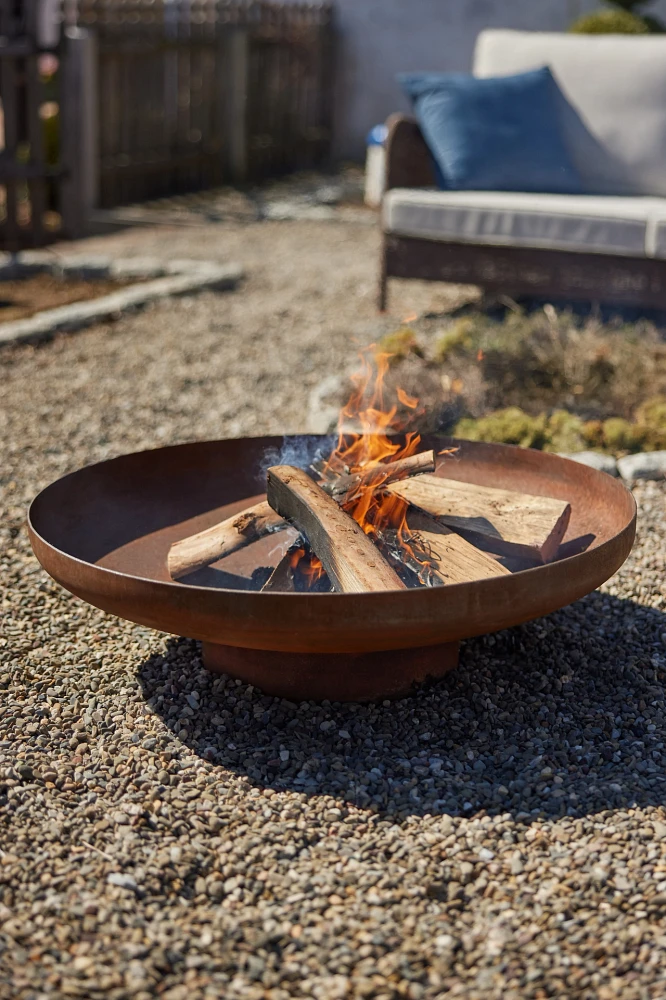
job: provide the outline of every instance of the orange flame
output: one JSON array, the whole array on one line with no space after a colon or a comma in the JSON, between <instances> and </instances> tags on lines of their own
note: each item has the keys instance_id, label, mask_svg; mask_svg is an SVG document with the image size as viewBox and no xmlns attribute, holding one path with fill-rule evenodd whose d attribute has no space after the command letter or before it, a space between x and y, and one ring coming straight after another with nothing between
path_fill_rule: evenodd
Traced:
<instances>
[{"instance_id":1,"label":"orange flame","mask_svg":"<svg viewBox=\"0 0 666 1000\"><path fill-rule=\"evenodd\" d=\"M407 523L408 503L394 494L382 491L380 487L388 477L390 463L414 455L418 450L421 439L419 432L406 430L405 423L398 419L398 402L387 403L385 381L392 355L370 346L361 353L361 370L352 377L354 388L348 402L341 410L338 422L338 438L336 446L324 464L322 478L324 482L335 480L338 476L376 470L376 474L342 506L365 532L381 544L390 535L392 541L390 549L407 555L413 565L424 567L431 563L419 553L419 546ZM412 411L412 420L419 403L418 399L397 387L397 400ZM404 444L389 435L404 432Z\"/></svg>"},{"instance_id":2,"label":"orange flame","mask_svg":"<svg viewBox=\"0 0 666 1000\"><path fill-rule=\"evenodd\" d=\"M420 435L408 432L404 446L389 438L388 432L397 432L403 429L397 419L398 407L396 403L388 408L385 402L385 381L392 355L381 351L374 352L375 345L371 345L361 353L362 365L360 371L352 375L353 391L347 403L341 410L338 421L338 441L324 468L324 478L330 478L347 473L366 471L387 461L407 457L415 453L420 442Z\"/></svg>"},{"instance_id":3,"label":"orange flame","mask_svg":"<svg viewBox=\"0 0 666 1000\"><path fill-rule=\"evenodd\" d=\"M296 549L291 553L290 560L290 566L293 573L298 567L298 571L305 579L309 588L313 587L316 582L324 575L324 567L319 558L312 552L306 552L305 548L301 546Z\"/></svg>"},{"instance_id":4,"label":"orange flame","mask_svg":"<svg viewBox=\"0 0 666 1000\"><path fill-rule=\"evenodd\" d=\"M306 554L305 548L299 547L292 552L290 558L290 566L292 570L296 568L301 559L303 559Z\"/></svg>"},{"instance_id":5,"label":"orange flame","mask_svg":"<svg viewBox=\"0 0 666 1000\"><path fill-rule=\"evenodd\" d=\"M415 409L418 405L419 401L418 398L410 396L401 388L397 386L396 393L398 398L401 403L411 409Z\"/></svg>"}]
</instances>

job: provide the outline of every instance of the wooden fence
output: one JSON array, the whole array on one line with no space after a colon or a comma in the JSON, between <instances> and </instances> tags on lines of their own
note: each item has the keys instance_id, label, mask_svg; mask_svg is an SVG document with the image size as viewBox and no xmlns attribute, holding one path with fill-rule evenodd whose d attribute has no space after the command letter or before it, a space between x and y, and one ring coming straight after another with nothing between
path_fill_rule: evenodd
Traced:
<instances>
[{"instance_id":1,"label":"wooden fence","mask_svg":"<svg viewBox=\"0 0 666 1000\"><path fill-rule=\"evenodd\" d=\"M0 0L0 99L2 107L2 141L0 145L0 248L14 251L23 247L40 245L48 239L49 221L58 226L60 218L48 210L53 198L52 189L58 182L61 172L57 162L47 160L43 108L47 100L46 85L40 62L47 50L38 49L37 33L37 0Z\"/></svg>"},{"instance_id":2,"label":"wooden fence","mask_svg":"<svg viewBox=\"0 0 666 1000\"><path fill-rule=\"evenodd\" d=\"M96 78L89 86L97 87L98 205L106 207L236 181L257 180L280 172L317 166L329 156L331 127L333 31L332 4L251 2L239 0L66 0L66 19L71 26L94 34L96 49Z\"/></svg>"},{"instance_id":3,"label":"wooden fence","mask_svg":"<svg viewBox=\"0 0 666 1000\"><path fill-rule=\"evenodd\" d=\"M77 237L85 232L87 219L96 197L96 172L93 112L88 84L94 77L92 40L74 26L62 32L60 0L0 0L0 250L13 252L25 248L39 246L62 236Z\"/></svg>"}]
</instances>

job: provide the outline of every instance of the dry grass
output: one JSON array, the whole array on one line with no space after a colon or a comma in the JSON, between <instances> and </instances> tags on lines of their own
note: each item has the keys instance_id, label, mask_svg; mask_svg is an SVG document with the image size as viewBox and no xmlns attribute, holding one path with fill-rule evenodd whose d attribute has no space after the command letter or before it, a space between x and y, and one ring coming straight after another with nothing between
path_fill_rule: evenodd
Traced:
<instances>
[{"instance_id":1,"label":"dry grass","mask_svg":"<svg viewBox=\"0 0 666 1000\"><path fill-rule=\"evenodd\" d=\"M420 397L425 407L424 429L435 426L477 439L503 441L556 451L574 451L592 447L617 454L666 447L666 347L656 326L648 321L604 323L596 318L581 319L568 312L559 313L550 305L528 315L517 307L499 321L477 310L454 320L426 344L419 329L404 328L381 340L379 348L395 353L390 379Z\"/></svg>"},{"instance_id":2,"label":"dry grass","mask_svg":"<svg viewBox=\"0 0 666 1000\"><path fill-rule=\"evenodd\" d=\"M462 394L468 381L476 388L467 405L472 416L504 406L518 406L532 414L561 407L588 419L601 419L612 416L631 417L638 402L666 391L666 348L655 326L645 321L632 324L602 324L598 319L578 320L570 313L557 313L551 305L529 316L517 311L509 313L503 322L493 321L479 313L457 320L438 342L435 357L451 378L463 380ZM483 391L478 393L479 374Z\"/></svg>"}]
</instances>

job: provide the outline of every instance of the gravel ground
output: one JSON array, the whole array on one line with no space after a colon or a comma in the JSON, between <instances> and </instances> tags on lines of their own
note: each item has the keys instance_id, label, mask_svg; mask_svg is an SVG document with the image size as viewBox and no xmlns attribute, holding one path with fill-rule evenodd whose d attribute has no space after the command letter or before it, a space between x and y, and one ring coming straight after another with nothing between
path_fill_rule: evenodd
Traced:
<instances>
[{"instance_id":1,"label":"gravel ground","mask_svg":"<svg viewBox=\"0 0 666 1000\"><path fill-rule=\"evenodd\" d=\"M468 293L405 283L392 297L393 316L378 318L372 305L377 238L372 228L341 224L269 223L173 230L161 227L90 242L98 251L238 259L250 274L243 290L155 305L139 314L37 347L13 347L2 352L0 474L3 492L0 562L3 609L0 666L0 996L25 1000L60 997L148 1000L408 998L663 998L666 994L666 841L664 719L666 632L662 597L666 527L665 487L652 483L636 487L641 513L639 542L626 566L603 590L545 620L465 644L459 670L400 703L375 705L293 704L204 672L196 644L113 619L65 594L45 576L31 555L23 523L26 504L48 481L83 464L129 450L195 438L302 429L308 391L326 374L347 369L357 341L365 344L410 311L442 311Z\"/></svg>"}]
</instances>

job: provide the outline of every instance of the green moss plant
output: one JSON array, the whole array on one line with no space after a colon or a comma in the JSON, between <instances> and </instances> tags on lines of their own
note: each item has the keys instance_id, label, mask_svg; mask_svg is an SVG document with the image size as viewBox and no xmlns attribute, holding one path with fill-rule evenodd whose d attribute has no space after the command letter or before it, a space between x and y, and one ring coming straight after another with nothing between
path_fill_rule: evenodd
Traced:
<instances>
[{"instance_id":1,"label":"green moss plant","mask_svg":"<svg viewBox=\"0 0 666 1000\"><path fill-rule=\"evenodd\" d=\"M413 330L408 327L403 327L382 337L377 345L377 352L389 354L391 364L404 360L411 355L423 358L424 352Z\"/></svg>"}]
</instances>

